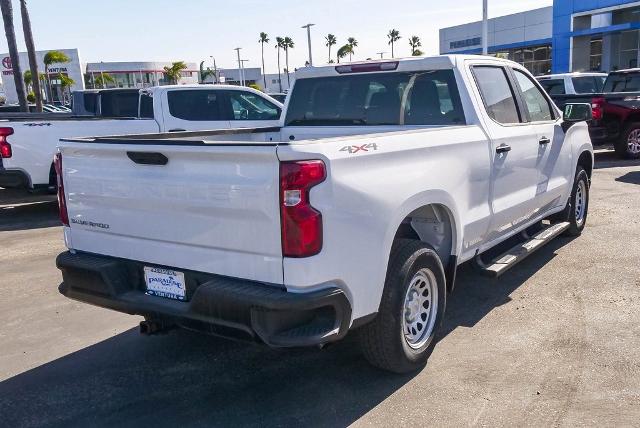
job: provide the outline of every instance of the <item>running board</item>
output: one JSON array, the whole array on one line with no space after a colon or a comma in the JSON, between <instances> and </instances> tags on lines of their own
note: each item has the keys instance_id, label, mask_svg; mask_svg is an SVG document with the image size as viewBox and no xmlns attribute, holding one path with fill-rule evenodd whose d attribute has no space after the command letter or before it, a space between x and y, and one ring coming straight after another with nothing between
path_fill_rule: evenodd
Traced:
<instances>
[{"instance_id":1,"label":"running board","mask_svg":"<svg viewBox=\"0 0 640 428\"><path fill-rule=\"evenodd\" d=\"M485 264L482 260L480 254L475 257L474 262L483 274L494 278L498 277L537 250L568 229L570 226L570 222L563 222L549 226L536 234L525 242L517 245L496 258L489 264Z\"/></svg>"}]
</instances>

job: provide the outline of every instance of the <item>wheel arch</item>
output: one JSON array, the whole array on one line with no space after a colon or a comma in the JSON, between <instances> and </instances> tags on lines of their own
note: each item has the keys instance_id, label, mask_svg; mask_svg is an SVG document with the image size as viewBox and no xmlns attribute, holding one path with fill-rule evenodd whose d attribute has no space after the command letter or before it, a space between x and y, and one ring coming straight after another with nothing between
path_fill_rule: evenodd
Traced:
<instances>
[{"instance_id":1,"label":"wheel arch","mask_svg":"<svg viewBox=\"0 0 640 428\"><path fill-rule=\"evenodd\" d=\"M583 150L580 154L577 161L577 166L581 166L587 173L590 180L591 178L594 164L593 153L588 150Z\"/></svg>"},{"instance_id":2,"label":"wheel arch","mask_svg":"<svg viewBox=\"0 0 640 428\"><path fill-rule=\"evenodd\" d=\"M390 256L393 245L396 240L406 238L419 240L433 247L441 259L447 275L447 281L449 290L453 289L457 259L462 247L462 237L461 224L455 202L451 196L443 192L438 192L414 197L405 203L394 218L395 220L390 224L387 242L388 241L387 262Z\"/></svg>"}]
</instances>

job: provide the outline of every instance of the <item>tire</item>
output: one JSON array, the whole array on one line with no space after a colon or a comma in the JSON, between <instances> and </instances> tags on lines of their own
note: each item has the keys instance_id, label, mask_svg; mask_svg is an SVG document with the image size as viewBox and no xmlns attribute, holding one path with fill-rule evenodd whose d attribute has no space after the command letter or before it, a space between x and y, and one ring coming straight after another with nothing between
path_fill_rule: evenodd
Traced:
<instances>
[{"instance_id":1,"label":"tire","mask_svg":"<svg viewBox=\"0 0 640 428\"><path fill-rule=\"evenodd\" d=\"M626 159L640 159L640 122L633 122L626 127L621 137L614 145L615 150L619 157Z\"/></svg>"},{"instance_id":2,"label":"tire","mask_svg":"<svg viewBox=\"0 0 640 428\"><path fill-rule=\"evenodd\" d=\"M417 240L398 239L392 249L388 269L378 314L374 320L360 329L359 340L362 351L366 359L373 365L382 369L397 373L405 373L414 371L424 367L435 346L437 333L441 326L446 305L446 284L444 268L440 259L433 248Z\"/></svg>"},{"instance_id":3,"label":"tire","mask_svg":"<svg viewBox=\"0 0 640 428\"><path fill-rule=\"evenodd\" d=\"M589 179L585 170L579 165L575 176L570 198L564 210L550 218L554 222L569 222L570 226L562 235L572 237L579 236L586 225L589 203Z\"/></svg>"}]
</instances>

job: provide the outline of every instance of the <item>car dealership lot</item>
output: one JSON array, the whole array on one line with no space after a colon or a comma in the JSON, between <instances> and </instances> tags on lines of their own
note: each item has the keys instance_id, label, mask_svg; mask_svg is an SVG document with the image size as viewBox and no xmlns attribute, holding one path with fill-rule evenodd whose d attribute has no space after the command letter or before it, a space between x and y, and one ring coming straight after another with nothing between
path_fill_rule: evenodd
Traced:
<instances>
[{"instance_id":1,"label":"car dealership lot","mask_svg":"<svg viewBox=\"0 0 640 428\"><path fill-rule=\"evenodd\" d=\"M405 376L392 375L369 367L351 339L319 352L315 349L276 351L181 331L152 337L138 335L137 318L67 300L56 291L60 276L53 259L64 249L54 203L37 198L22 199L0 190L0 267L0 426L177 425L338 425L420 425L430 423L453 425L635 425L640 418L640 255L640 162L619 162L611 151L597 153L588 226L580 239L557 239L497 280L484 279L465 267L460 273L457 288L449 300L443 338L422 373Z\"/></svg>"}]
</instances>

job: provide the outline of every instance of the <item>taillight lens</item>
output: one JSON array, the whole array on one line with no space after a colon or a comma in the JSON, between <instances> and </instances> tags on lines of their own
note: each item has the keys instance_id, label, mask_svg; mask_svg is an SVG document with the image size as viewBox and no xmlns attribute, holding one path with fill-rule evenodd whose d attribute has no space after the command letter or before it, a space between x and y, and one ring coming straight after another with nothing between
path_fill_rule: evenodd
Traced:
<instances>
[{"instance_id":1,"label":"taillight lens","mask_svg":"<svg viewBox=\"0 0 640 428\"><path fill-rule=\"evenodd\" d=\"M603 98L593 98L591 102L592 112L592 119L595 120L600 120L603 118L605 99Z\"/></svg>"},{"instance_id":2,"label":"taillight lens","mask_svg":"<svg viewBox=\"0 0 640 428\"><path fill-rule=\"evenodd\" d=\"M14 132L13 128L9 127L0 127L0 157L5 158L12 158L12 149L10 144L8 143L7 138L8 136L13 134Z\"/></svg>"},{"instance_id":3,"label":"taillight lens","mask_svg":"<svg viewBox=\"0 0 640 428\"><path fill-rule=\"evenodd\" d=\"M57 196L59 208L59 213L61 222L66 226L69 226L69 221L67 208L64 187L63 179L62 158L62 153L59 152L55 154L54 161L54 167L56 172L57 178Z\"/></svg>"},{"instance_id":4,"label":"taillight lens","mask_svg":"<svg viewBox=\"0 0 640 428\"><path fill-rule=\"evenodd\" d=\"M322 247L322 214L311 206L309 198L310 189L325 180L326 176L325 164L320 160L299 161L285 162L280 163L280 192L281 214L281 235L283 256L299 258L312 256L319 253Z\"/></svg>"}]
</instances>

